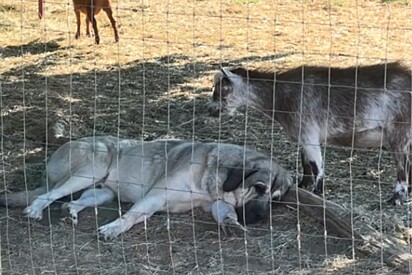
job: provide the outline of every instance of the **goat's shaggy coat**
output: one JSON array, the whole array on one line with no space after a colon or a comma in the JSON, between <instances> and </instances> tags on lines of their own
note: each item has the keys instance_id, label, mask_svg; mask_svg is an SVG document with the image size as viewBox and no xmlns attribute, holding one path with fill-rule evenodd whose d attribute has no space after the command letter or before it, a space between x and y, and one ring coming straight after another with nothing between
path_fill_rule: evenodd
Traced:
<instances>
[{"instance_id":1,"label":"goat's shaggy coat","mask_svg":"<svg viewBox=\"0 0 412 275\"><path fill-rule=\"evenodd\" d=\"M315 191L319 193L323 192L323 165L320 144L329 144L361 148L370 147L379 147L387 143L393 154L397 167L397 182L392 200L395 203L400 203L406 199L410 179L411 129L411 71L398 63L393 63L344 68L336 68L305 66L296 68L282 73L270 73L246 70L241 68L231 70L222 68L215 76L213 98L208 108L212 115L218 115L222 111L233 114L237 108L246 105L259 111L268 117L280 123L290 138L303 146L302 161L304 169L304 176L301 183L305 185L313 181L312 174L315 178Z\"/></svg>"}]
</instances>

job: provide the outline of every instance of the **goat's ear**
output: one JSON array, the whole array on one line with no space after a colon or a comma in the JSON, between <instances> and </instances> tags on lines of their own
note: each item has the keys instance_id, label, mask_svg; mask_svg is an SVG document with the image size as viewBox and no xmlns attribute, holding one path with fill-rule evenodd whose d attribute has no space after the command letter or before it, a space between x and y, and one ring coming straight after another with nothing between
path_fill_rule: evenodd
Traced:
<instances>
[{"instance_id":1,"label":"goat's ear","mask_svg":"<svg viewBox=\"0 0 412 275\"><path fill-rule=\"evenodd\" d=\"M230 79L231 78L235 77L236 75L229 70L230 69L225 68L220 65L220 70L224 76Z\"/></svg>"},{"instance_id":2,"label":"goat's ear","mask_svg":"<svg viewBox=\"0 0 412 275\"><path fill-rule=\"evenodd\" d=\"M226 192L230 192L234 190L240 186L242 184L243 180L243 168L231 168L233 169L229 169L227 178L225 182L223 184L223 191ZM245 177L245 187L249 185L248 177L249 178L250 177L258 171L254 169L246 169L244 179Z\"/></svg>"}]
</instances>

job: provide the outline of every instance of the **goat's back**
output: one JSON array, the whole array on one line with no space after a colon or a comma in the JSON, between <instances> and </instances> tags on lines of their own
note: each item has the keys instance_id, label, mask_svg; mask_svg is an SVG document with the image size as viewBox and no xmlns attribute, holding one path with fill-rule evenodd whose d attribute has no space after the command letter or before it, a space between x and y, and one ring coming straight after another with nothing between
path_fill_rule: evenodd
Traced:
<instances>
[{"instance_id":1,"label":"goat's back","mask_svg":"<svg viewBox=\"0 0 412 275\"><path fill-rule=\"evenodd\" d=\"M406 90L410 90L411 86L411 82L404 82L399 80L412 78L410 70L403 66L398 62L393 62L386 64L378 64L366 66L356 66L344 68L308 66L301 66L282 73L277 74L276 80L280 82L284 81L289 82L295 82L302 83L302 75L303 77L303 83L307 84L341 86L362 88L371 89L383 89L387 85L386 89L390 89L396 90L400 88Z\"/></svg>"},{"instance_id":2,"label":"goat's back","mask_svg":"<svg viewBox=\"0 0 412 275\"><path fill-rule=\"evenodd\" d=\"M303 66L279 73L270 73L237 69L232 72L243 77L248 77L261 109L269 111L275 109L275 118L285 129L291 137L295 138L299 133L300 121L302 120L302 127L309 129L319 129L321 135L338 136L347 133L351 133L354 125L357 131L371 130L385 128L385 123L410 123L411 117L411 71L397 62L392 63L343 68Z\"/></svg>"}]
</instances>

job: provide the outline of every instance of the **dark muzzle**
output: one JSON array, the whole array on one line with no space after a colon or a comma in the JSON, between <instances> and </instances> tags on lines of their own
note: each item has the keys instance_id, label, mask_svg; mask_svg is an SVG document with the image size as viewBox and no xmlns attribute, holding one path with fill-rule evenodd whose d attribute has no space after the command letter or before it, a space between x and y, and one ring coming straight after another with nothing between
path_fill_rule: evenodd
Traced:
<instances>
[{"instance_id":1,"label":"dark muzzle","mask_svg":"<svg viewBox=\"0 0 412 275\"><path fill-rule=\"evenodd\" d=\"M263 200L255 199L248 202L243 206L245 207L241 206L235 209L237 214L239 223L243 225L246 224L254 224L262 220L266 217L267 217L269 210L269 202L265 200Z\"/></svg>"}]
</instances>

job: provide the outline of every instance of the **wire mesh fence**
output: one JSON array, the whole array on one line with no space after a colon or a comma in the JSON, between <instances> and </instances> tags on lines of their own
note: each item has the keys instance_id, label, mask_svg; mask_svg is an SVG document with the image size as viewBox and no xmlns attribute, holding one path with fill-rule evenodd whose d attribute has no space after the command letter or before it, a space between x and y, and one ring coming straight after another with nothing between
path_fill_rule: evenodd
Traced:
<instances>
[{"instance_id":1,"label":"wire mesh fence","mask_svg":"<svg viewBox=\"0 0 412 275\"><path fill-rule=\"evenodd\" d=\"M412 3L408 1L296 1L230 0L192 1L115 1L111 3L120 38L116 44L111 22L103 10L95 15L100 41L96 45L93 24L90 28L91 36L86 36L86 16L82 12L80 35L76 40L76 17L72 1L51 0L43 3L44 13L40 21L37 1L15 1L3 0L0 4L0 46L1 171L0 184L3 195L35 189L45 183L43 171L50 169L46 159L64 143L87 136L111 135L115 137L147 141L163 138L183 139L189 142L209 142L237 144L272 156L293 175L293 185L297 184L302 176L301 151L302 145L289 137L283 126L248 105L232 116L223 113L219 119L209 115L207 104L212 98L213 80L221 65L274 72L284 72L299 66L354 67L356 72L349 80L356 83L358 69L371 64L386 64L399 60L409 69L411 64L412 40ZM197 207L179 214L168 211L154 215L113 240L105 241L99 237L98 228L116 219L130 209L131 204L114 201L105 205L87 208L79 214L77 225L73 224L61 207L70 197L55 202L43 211L43 217L39 222L24 216L22 208L0 207L1 259L0 271L4 274L169 274L223 274L368 273L410 273L410 207L408 203L397 207L387 203L397 179L397 169L390 148L384 143L376 148L334 145L326 143L322 148L324 175L324 198L319 207L306 208L304 200L297 208L291 201L297 196L289 194L289 202L270 204L270 212L263 221L247 226L247 231L224 234L210 214ZM333 92L331 78L327 74L325 83L312 83ZM338 223L328 220L327 206L336 210ZM349 231L338 231L340 223L350 225ZM93 5L107 7L105 1L94 1ZM274 76L274 92L279 83ZM348 119L354 119L355 113L348 113ZM376 83L386 83L386 79L377 79ZM356 84L348 89L358 89Z\"/></svg>"}]
</instances>

